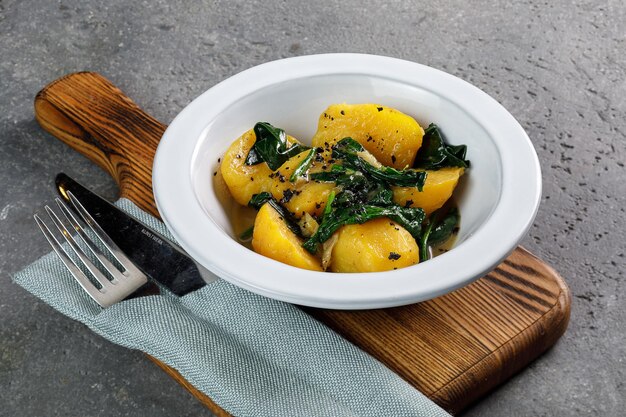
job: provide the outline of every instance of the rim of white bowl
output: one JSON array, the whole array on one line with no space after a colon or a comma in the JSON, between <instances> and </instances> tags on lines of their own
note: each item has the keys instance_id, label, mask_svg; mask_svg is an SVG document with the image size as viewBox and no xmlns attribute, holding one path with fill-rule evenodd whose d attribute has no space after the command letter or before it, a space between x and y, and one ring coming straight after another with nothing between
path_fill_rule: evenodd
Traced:
<instances>
[{"instance_id":1,"label":"rim of white bowl","mask_svg":"<svg viewBox=\"0 0 626 417\"><path fill-rule=\"evenodd\" d=\"M531 226L538 209L541 193L541 174L539 162L532 143L521 126L509 112L494 99L473 85L447 73L424 65L395 58L374 55L341 53L304 56L269 62L241 72L215 85L186 106L167 128L157 149L153 169L153 187L157 207L166 225L179 243L192 257L219 277L258 294L292 303L316 307L342 309L365 309L397 306L427 300L452 291L470 283L495 267L512 252ZM502 187L499 200L488 219L475 232L453 250L421 264L388 272L343 274L308 271L272 260L247 249L225 233L206 213L195 195L191 169L198 141L209 122L219 115L221 109L254 92L269 86L296 79L335 74L365 75L386 78L435 91L459 106L479 123L492 138L507 138L506 143L493 141L501 157Z\"/></svg>"}]
</instances>

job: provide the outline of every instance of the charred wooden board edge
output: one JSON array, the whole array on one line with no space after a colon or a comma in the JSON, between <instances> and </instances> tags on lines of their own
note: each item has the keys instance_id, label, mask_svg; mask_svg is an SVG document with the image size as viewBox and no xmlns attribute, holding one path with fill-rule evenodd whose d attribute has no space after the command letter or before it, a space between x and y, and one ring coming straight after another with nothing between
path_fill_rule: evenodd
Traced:
<instances>
[{"instance_id":1,"label":"charred wooden board edge","mask_svg":"<svg viewBox=\"0 0 626 417\"><path fill-rule=\"evenodd\" d=\"M489 392L494 390L519 372L553 346L565 332L568 326L571 310L571 292L563 278L551 267L523 247L518 247L524 254L541 263L546 270L546 276L551 277L557 284L560 290L555 302L550 309L529 326L524 329L506 343L486 356L462 374L429 396L432 400L452 414L456 414L468 407ZM468 391L468 379L486 382L473 385L479 389ZM485 373L485 369L499 369L498 373L490 372L493 379L489 380L489 374ZM513 360L509 362L502 361L505 357Z\"/></svg>"},{"instance_id":2,"label":"charred wooden board edge","mask_svg":"<svg viewBox=\"0 0 626 417\"><path fill-rule=\"evenodd\" d=\"M141 208L158 217L158 211L153 197L151 171L156 148L166 126L146 113L119 89L99 74L85 71L66 75L56 80L38 92L34 101L35 117L42 128L95 163L111 175L118 185L122 196L131 200ZM70 103L63 101L69 96L74 102Z\"/></svg>"}]
</instances>

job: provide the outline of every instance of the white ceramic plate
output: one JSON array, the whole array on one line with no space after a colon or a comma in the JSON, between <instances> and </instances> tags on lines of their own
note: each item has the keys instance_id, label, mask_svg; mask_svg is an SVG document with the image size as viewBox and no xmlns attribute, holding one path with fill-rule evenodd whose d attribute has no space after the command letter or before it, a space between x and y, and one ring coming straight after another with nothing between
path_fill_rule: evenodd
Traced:
<instances>
[{"instance_id":1,"label":"white ceramic plate","mask_svg":"<svg viewBox=\"0 0 626 417\"><path fill-rule=\"evenodd\" d=\"M153 183L157 206L166 224L186 251L207 268L227 281L265 296L293 303L324 308L351 309L381 308L423 301L446 293L470 283L497 265L514 249L531 225L538 207L541 190L540 167L533 146L519 123L498 103L484 92L459 78L423 65L386 57L355 54L328 54L293 58L267 63L242 72L214 86L192 102L174 119L161 140L154 162ZM323 273L299 269L259 255L236 242L227 215L214 194L212 175L218 168L218 160L233 141L258 121L267 121L305 142L309 141L316 129L319 115L329 104L342 102L353 103L372 102L396 108L416 118L422 126L437 122L450 144L468 144L468 156L472 165L460 184L461 228L455 249L421 264L389 272L350 274Z\"/></svg>"}]
</instances>

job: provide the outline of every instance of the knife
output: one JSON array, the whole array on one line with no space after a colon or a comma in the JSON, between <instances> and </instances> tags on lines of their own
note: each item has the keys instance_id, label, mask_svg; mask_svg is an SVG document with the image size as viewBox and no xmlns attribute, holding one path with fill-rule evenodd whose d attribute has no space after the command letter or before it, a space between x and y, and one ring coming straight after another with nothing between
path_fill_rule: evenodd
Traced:
<instances>
[{"instance_id":1,"label":"knife","mask_svg":"<svg viewBox=\"0 0 626 417\"><path fill-rule=\"evenodd\" d=\"M65 174L60 172L55 179L56 188L62 199L69 203L68 191L72 193L91 215L99 225L120 248L128 258L150 278L165 286L176 295L181 296L198 289L211 282L217 280L216 276L191 258L177 245L161 234L86 188Z\"/></svg>"}]
</instances>

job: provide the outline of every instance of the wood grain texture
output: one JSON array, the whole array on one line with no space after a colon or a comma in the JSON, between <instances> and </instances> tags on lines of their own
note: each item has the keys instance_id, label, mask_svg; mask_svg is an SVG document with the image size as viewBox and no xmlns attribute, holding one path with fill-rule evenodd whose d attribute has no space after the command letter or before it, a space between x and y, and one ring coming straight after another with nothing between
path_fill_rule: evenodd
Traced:
<instances>
[{"instance_id":1,"label":"wood grain texture","mask_svg":"<svg viewBox=\"0 0 626 417\"><path fill-rule=\"evenodd\" d=\"M144 112L129 98L105 78L96 73L82 72L62 77L49 85L38 93L35 99L35 116L40 125L47 131L96 163L111 175L118 183L121 195L133 201L143 209L154 215L158 215L152 192L152 164L156 148L167 127Z\"/></svg>"},{"instance_id":2,"label":"wood grain texture","mask_svg":"<svg viewBox=\"0 0 626 417\"><path fill-rule=\"evenodd\" d=\"M570 312L570 293L563 279L550 267L524 249L519 247L493 271L474 283L444 296L422 303L396 308L362 311L340 311L306 308L307 312L379 360L451 413L458 412L509 378L554 344L567 328ZM43 128L102 167L118 181L121 194L152 214L158 215L152 194L151 171L154 153L166 126L148 115L105 78L95 73L83 72L68 75L45 87L37 96L35 102L36 118ZM209 398L183 379L177 371L151 358L171 376L220 417L229 415Z\"/></svg>"}]
</instances>

